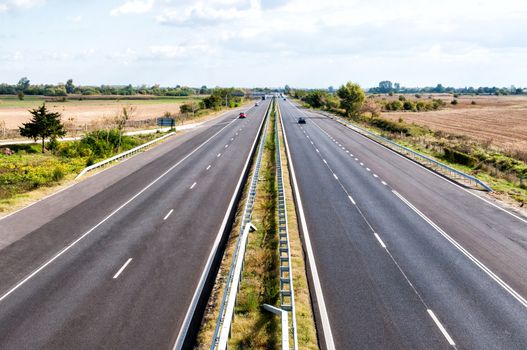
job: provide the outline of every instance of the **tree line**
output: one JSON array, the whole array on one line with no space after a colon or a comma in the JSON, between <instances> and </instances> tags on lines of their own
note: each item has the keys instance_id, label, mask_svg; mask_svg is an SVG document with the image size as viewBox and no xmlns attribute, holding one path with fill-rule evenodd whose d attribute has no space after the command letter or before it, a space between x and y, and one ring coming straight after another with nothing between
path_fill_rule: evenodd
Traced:
<instances>
[{"instance_id":1,"label":"tree line","mask_svg":"<svg viewBox=\"0 0 527 350\"><path fill-rule=\"evenodd\" d=\"M446 87L441 84L438 84L434 87L404 87L397 83L392 83L390 80L380 81L377 87L369 88L367 91L372 94L380 93L384 94L388 93L403 93L401 94L409 93L442 93L484 95L518 95L525 94L526 90L520 87L511 86L509 87L466 87L459 88L451 87Z\"/></svg>"},{"instance_id":2,"label":"tree line","mask_svg":"<svg viewBox=\"0 0 527 350\"><path fill-rule=\"evenodd\" d=\"M120 95L124 96L135 95L173 96L208 95L213 90L204 85L199 88L188 87L177 85L174 87L160 87L159 85L147 86L146 85L136 86L129 85L123 86L104 85L98 86L89 86L75 85L70 78L66 83L52 84L31 84L27 77L22 77L17 84L8 84L4 83L0 84L0 95L17 95L21 96L26 95L59 96L66 96L70 94L83 95Z\"/></svg>"}]
</instances>

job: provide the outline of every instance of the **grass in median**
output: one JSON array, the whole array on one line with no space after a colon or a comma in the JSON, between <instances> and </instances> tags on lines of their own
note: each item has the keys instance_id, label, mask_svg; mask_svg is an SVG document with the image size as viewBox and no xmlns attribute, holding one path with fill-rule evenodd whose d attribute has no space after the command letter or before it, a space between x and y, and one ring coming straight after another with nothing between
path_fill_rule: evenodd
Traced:
<instances>
[{"instance_id":1,"label":"grass in median","mask_svg":"<svg viewBox=\"0 0 527 350\"><path fill-rule=\"evenodd\" d=\"M283 136L283 131L279 122L280 154L282 163L284 188L286 200L288 227L290 243L295 301L298 341L299 349L319 349L309 287L308 285L306 271L306 261L300 236L294 202L290 177Z\"/></svg>"},{"instance_id":2,"label":"grass in median","mask_svg":"<svg viewBox=\"0 0 527 350\"><path fill-rule=\"evenodd\" d=\"M245 265L241 282L232 330L232 338L228 344L234 348L250 349L257 348L275 349L280 347L281 330L279 317L262 309L263 304L279 306L279 264L277 252L278 243L277 228L277 192L275 171L275 143L274 114L272 112L261 166L261 171L252 218L252 222L258 229L250 234L245 257Z\"/></svg>"},{"instance_id":3,"label":"grass in median","mask_svg":"<svg viewBox=\"0 0 527 350\"><path fill-rule=\"evenodd\" d=\"M277 220L277 190L275 158L276 153L274 119L277 115L273 113L270 122L261 167L261 172L251 221L258 229L250 234L246 251L245 264L232 329L232 337L229 342L229 348L248 349L260 348L265 349L280 349L281 329L280 318L262 309L264 303L280 307L279 286L279 266ZM318 349L318 345L306 274L306 270L294 206L284 150L282 146L281 153L284 175L284 182L288 211L288 215L295 295L299 349ZM232 230L214 288L212 292L197 341L196 349L208 349L211 343L222 297L234 250L239 234L241 217L247 196L248 184L237 211L237 219Z\"/></svg>"}]
</instances>

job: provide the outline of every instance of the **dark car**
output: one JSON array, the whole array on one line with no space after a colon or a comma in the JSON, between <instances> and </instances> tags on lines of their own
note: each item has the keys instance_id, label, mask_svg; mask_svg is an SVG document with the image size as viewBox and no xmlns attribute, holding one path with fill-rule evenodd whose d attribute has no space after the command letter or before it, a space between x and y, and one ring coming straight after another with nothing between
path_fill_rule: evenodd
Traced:
<instances>
[{"instance_id":1,"label":"dark car","mask_svg":"<svg viewBox=\"0 0 527 350\"><path fill-rule=\"evenodd\" d=\"M242 111L239 115L239 118L246 118L246 114L243 112Z\"/></svg>"},{"instance_id":2,"label":"dark car","mask_svg":"<svg viewBox=\"0 0 527 350\"><path fill-rule=\"evenodd\" d=\"M298 120L298 124L306 124L306 122L305 118L301 117L299 117Z\"/></svg>"}]
</instances>

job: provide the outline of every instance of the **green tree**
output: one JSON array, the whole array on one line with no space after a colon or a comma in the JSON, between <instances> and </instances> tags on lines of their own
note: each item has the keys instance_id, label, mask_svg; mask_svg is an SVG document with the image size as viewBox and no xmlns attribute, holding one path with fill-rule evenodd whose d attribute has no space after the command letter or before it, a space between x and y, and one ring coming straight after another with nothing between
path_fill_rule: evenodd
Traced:
<instances>
[{"instance_id":1,"label":"green tree","mask_svg":"<svg viewBox=\"0 0 527 350\"><path fill-rule=\"evenodd\" d=\"M346 111L346 116L354 116L358 115L364 102L365 98L365 94L362 88L357 84L349 82L347 84L340 87L337 92L338 97L341 99L340 103L341 107Z\"/></svg>"},{"instance_id":2,"label":"green tree","mask_svg":"<svg viewBox=\"0 0 527 350\"><path fill-rule=\"evenodd\" d=\"M74 87L73 81L74 80L70 79L66 82L65 87L67 94L73 94L75 90L75 85Z\"/></svg>"},{"instance_id":3,"label":"green tree","mask_svg":"<svg viewBox=\"0 0 527 350\"><path fill-rule=\"evenodd\" d=\"M17 95L19 100L22 100L20 101L24 100L25 94L21 91L19 91Z\"/></svg>"},{"instance_id":4,"label":"green tree","mask_svg":"<svg viewBox=\"0 0 527 350\"><path fill-rule=\"evenodd\" d=\"M25 123L19 129L21 136L30 138L35 140L35 143L38 139L42 139L42 153L45 153L45 139L49 138L55 142L57 137L63 137L66 133L64 126L61 121L61 113L48 111L44 103L39 107L29 111L33 117L29 122Z\"/></svg>"},{"instance_id":5,"label":"green tree","mask_svg":"<svg viewBox=\"0 0 527 350\"><path fill-rule=\"evenodd\" d=\"M19 91L24 92L28 90L30 86L30 80L26 77L24 77L20 79L17 85L18 92Z\"/></svg>"}]
</instances>

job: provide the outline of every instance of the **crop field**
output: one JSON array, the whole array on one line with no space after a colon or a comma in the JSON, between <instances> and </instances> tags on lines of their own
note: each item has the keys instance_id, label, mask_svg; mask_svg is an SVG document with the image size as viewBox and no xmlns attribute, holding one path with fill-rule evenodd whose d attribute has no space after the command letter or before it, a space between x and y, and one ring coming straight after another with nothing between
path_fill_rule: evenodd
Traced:
<instances>
[{"instance_id":1,"label":"crop field","mask_svg":"<svg viewBox=\"0 0 527 350\"><path fill-rule=\"evenodd\" d=\"M139 98L135 97L132 99L121 96L86 97L78 98L69 98L65 101L55 98L51 99L41 97L27 96L21 101L15 96L0 96L0 124L4 120L6 129L16 129L24 122L28 121L31 117L28 110L36 107L45 102L48 108L53 111L62 113L62 120L78 126L83 126L102 121L108 118L112 118L119 114L123 107L133 106L135 110L132 116L132 120L140 120L159 117L163 115L165 112L178 113L180 105L198 98L188 97L161 97Z\"/></svg>"},{"instance_id":2,"label":"crop field","mask_svg":"<svg viewBox=\"0 0 527 350\"><path fill-rule=\"evenodd\" d=\"M460 96L456 98L459 103L454 106L449 103L453 99L452 95L434 95L433 98L442 98L448 103L446 108L437 111L421 112L382 112L383 117L393 120L401 118L406 122L425 126L436 131L442 131L458 135L462 135L489 145L496 148L513 153L523 152L527 151L527 96ZM406 99L415 99L414 95L408 95ZM420 98L425 99L429 97L425 95ZM398 97L393 95L392 99Z\"/></svg>"}]
</instances>

